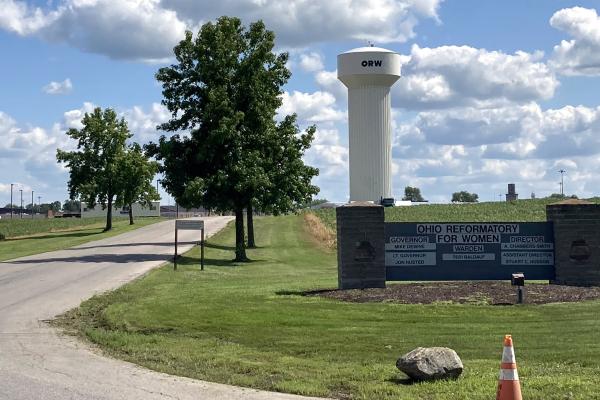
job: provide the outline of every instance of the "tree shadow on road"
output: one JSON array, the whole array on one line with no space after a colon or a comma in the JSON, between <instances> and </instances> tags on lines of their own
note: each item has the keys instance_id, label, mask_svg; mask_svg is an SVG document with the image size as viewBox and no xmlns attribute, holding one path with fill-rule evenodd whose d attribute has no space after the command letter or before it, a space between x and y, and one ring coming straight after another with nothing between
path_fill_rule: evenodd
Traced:
<instances>
[{"instance_id":1,"label":"tree shadow on road","mask_svg":"<svg viewBox=\"0 0 600 400\"><path fill-rule=\"evenodd\" d=\"M97 228L95 232L76 232L70 233L60 232L56 232L52 234L38 235L27 236L14 238L7 238L4 242L27 240L49 239L58 238L66 238L71 237L76 238L97 235L103 233L102 228Z\"/></svg>"},{"instance_id":2,"label":"tree shadow on road","mask_svg":"<svg viewBox=\"0 0 600 400\"><path fill-rule=\"evenodd\" d=\"M234 260L226 259L205 258L204 263L206 267L229 267L233 268L238 267L243 267L262 262L265 260L249 260L246 262L239 262ZM183 255L180 255L177 260L178 269L181 266L189 266L193 267L200 266L200 257L191 257Z\"/></svg>"},{"instance_id":3,"label":"tree shadow on road","mask_svg":"<svg viewBox=\"0 0 600 400\"><path fill-rule=\"evenodd\" d=\"M113 244L91 245L87 244L67 249L65 250L77 250L99 248L124 247L130 247L150 245L151 246L174 247L174 241L172 242L156 242L134 243ZM178 241L178 245L195 245L199 243L198 241Z\"/></svg>"},{"instance_id":4,"label":"tree shadow on road","mask_svg":"<svg viewBox=\"0 0 600 400\"><path fill-rule=\"evenodd\" d=\"M172 260L173 256L172 254L156 254L134 253L130 253L128 254L94 254L70 257L42 258L37 258L33 260L21 260L9 261L10 264L30 264L63 263L67 264L72 263L115 263L122 264L136 262L161 261L168 261Z\"/></svg>"},{"instance_id":5,"label":"tree shadow on road","mask_svg":"<svg viewBox=\"0 0 600 400\"><path fill-rule=\"evenodd\" d=\"M205 241L205 246L206 248L210 248L222 250L231 251L235 251L235 246L228 246L216 244Z\"/></svg>"}]
</instances>

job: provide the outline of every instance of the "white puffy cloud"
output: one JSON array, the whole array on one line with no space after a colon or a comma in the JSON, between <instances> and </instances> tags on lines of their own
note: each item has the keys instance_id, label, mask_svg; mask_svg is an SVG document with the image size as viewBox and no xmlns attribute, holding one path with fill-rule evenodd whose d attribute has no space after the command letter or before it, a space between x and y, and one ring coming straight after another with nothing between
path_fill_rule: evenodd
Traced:
<instances>
[{"instance_id":1,"label":"white puffy cloud","mask_svg":"<svg viewBox=\"0 0 600 400\"><path fill-rule=\"evenodd\" d=\"M84 102L81 108L67 111L63 114L63 125L65 130L70 128L81 129L84 127L81 121L86 113L91 113L96 107L96 105L90 102Z\"/></svg>"},{"instance_id":2,"label":"white puffy cloud","mask_svg":"<svg viewBox=\"0 0 600 400\"><path fill-rule=\"evenodd\" d=\"M520 51L512 55L496 51L489 51L466 46L443 46L435 48L423 48L413 44L410 56L405 58L402 68L402 76L393 88L392 102L395 107L416 110L454 107L461 106L487 106L513 102L525 102L541 99L548 99L552 97L559 83L549 67L541 60L544 55L540 52L532 54Z\"/></svg>"},{"instance_id":3,"label":"white puffy cloud","mask_svg":"<svg viewBox=\"0 0 600 400\"><path fill-rule=\"evenodd\" d=\"M157 126L167 121L171 118L171 113L161 103L153 103L150 107L149 111L145 112L143 108L139 106L135 106L122 112L121 114L128 123L129 128L133 135L133 140L143 144L152 141L156 142L160 135L164 133L156 130Z\"/></svg>"},{"instance_id":4,"label":"white puffy cloud","mask_svg":"<svg viewBox=\"0 0 600 400\"><path fill-rule=\"evenodd\" d=\"M580 7L574 7L557 11L550 19L551 26L565 32L574 38L570 40L564 40L559 44L555 46L551 62L551 65L562 73L568 75L583 75L596 76L600 75L600 17L595 9L588 9Z\"/></svg>"},{"instance_id":5,"label":"white puffy cloud","mask_svg":"<svg viewBox=\"0 0 600 400\"><path fill-rule=\"evenodd\" d=\"M521 106L511 106L498 108L480 109L468 107L439 111L426 111L418 114L415 125L423 134L426 141L436 144L460 144L470 146L511 142L515 140L523 132L524 128L532 119L535 121L539 120L541 112L538 104L532 103Z\"/></svg>"},{"instance_id":6,"label":"white puffy cloud","mask_svg":"<svg viewBox=\"0 0 600 400\"><path fill-rule=\"evenodd\" d=\"M282 96L282 105L278 111L280 115L284 115L296 113L301 123L330 122L341 121L346 118L346 113L339 110L335 107L336 100L334 96L328 92L318 91L311 93L293 91L292 93L284 92Z\"/></svg>"},{"instance_id":7,"label":"white puffy cloud","mask_svg":"<svg viewBox=\"0 0 600 400\"><path fill-rule=\"evenodd\" d=\"M330 93L334 95L338 103L342 104L347 102L347 89L342 82L337 79L337 71L326 71L318 71L315 75L315 79L318 85L322 90Z\"/></svg>"},{"instance_id":8,"label":"white puffy cloud","mask_svg":"<svg viewBox=\"0 0 600 400\"><path fill-rule=\"evenodd\" d=\"M414 29L420 17L437 19L437 10L442 0L341 0L319 1L293 0L284 1L274 0L224 0L220 1L176 0L163 0L164 7L177 11L178 15L184 16L198 22L214 19L222 15L230 15L235 9L235 15L240 16L246 23L262 19L268 28L276 32L279 44L289 47L302 47L315 42L342 40L373 40L380 43L403 42L415 36Z\"/></svg>"},{"instance_id":9,"label":"white puffy cloud","mask_svg":"<svg viewBox=\"0 0 600 400\"><path fill-rule=\"evenodd\" d=\"M542 110L537 103L532 102L524 105L510 105L496 108L482 109L470 107L420 112L408 123L404 123L396 129L394 137L394 155L398 157L408 156L439 159L439 154L425 153L433 146L440 149L446 146L460 146L471 149L471 153L477 149L477 156L487 159L556 159L573 156L578 157L600 154L600 107L593 108L582 106L566 106L559 109Z\"/></svg>"},{"instance_id":10,"label":"white puffy cloud","mask_svg":"<svg viewBox=\"0 0 600 400\"><path fill-rule=\"evenodd\" d=\"M171 56L173 46L184 37L186 24L179 20L175 11L162 8L159 0L63 0L55 9L48 11L28 5L24 2L15 0L0 0L0 28L22 35L36 35L50 41L65 43L84 51L103 54L115 59L129 59L147 61L161 61Z\"/></svg>"},{"instance_id":11,"label":"white puffy cloud","mask_svg":"<svg viewBox=\"0 0 600 400\"><path fill-rule=\"evenodd\" d=\"M335 0L324 2L300 0L281 1L273 0L226 0L217 2L210 0L65 0L59 1L57 6L36 7L19 0L0 0L0 28L23 36L36 35L47 40L64 43L84 51L103 54L115 59L128 59L152 62L163 61L172 56L172 47L183 38L185 29L197 30L199 25L224 15L238 15L247 23L262 19L269 29L276 31L278 45L289 48L303 47L313 43L334 40L374 40L378 42L403 42L415 36L414 29L420 18L437 18L437 8L442 0Z\"/></svg>"},{"instance_id":12,"label":"white puffy cloud","mask_svg":"<svg viewBox=\"0 0 600 400\"><path fill-rule=\"evenodd\" d=\"M61 82L52 81L41 89L47 94L54 95L67 94L72 91L73 87L71 80L68 78Z\"/></svg>"},{"instance_id":13,"label":"white puffy cloud","mask_svg":"<svg viewBox=\"0 0 600 400\"><path fill-rule=\"evenodd\" d=\"M57 11L46 13L39 7L30 7L26 2L15 0L0 0L0 28L21 35L30 35L42 29L51 24L58 18L59 14Z\"/></svg>"},{"instance_id":14,"label":"white puffy cloud","mask_svg":"<svg viewBox=\"0 0 600 400\"><path fill-rule=\"evenodd\" d=\"M600 107L592 108L581 106L566 106L559 109L549 109L544 111L531 109L529 115L523 115L520 128L517 132L518 136L513 140L508 139L503 143L487 145L483 156L489 158L517 158L526 159L530 158L551 159L566 157L582 157L600 154Z\"/></svg>"},{"instance_id":15,"label":"white puffy cloud","mask_svg":"<svg viewBox=\"0 0 600 400\"><path fill-rule=\"evenodd\" d=\"M490 201L505 193L507 182L514 182L524 198L534 192L540 197L558 191L559 169L565 169L569 172L565 182L566 191L581 196L597 196L600 179L595 172L600 165L600 107L566 106L561 108L544 110L534 102L523 105L511 105L488 109L479 109L471 107L421 112L409 121L398 125L394 131L393 150L394 163L398 165L399 173L394 175L395 195L401 194L402 187L411 184L419 186L427 199L448 201L452 192L459 190L468 190L480 194L482 200Z\"/></svg>"},{"instance_id":16,"label":"white puffy cloud","mask_svg":"<svg viewBox=\"0 0 600 400\"><path fill-rule=\"evenodd\" d=\"M309 72L321 71L324 67L322 58L319 53L312 52L310 53L305 53L300 55L300 66L304 71Z\"/></svg>"},{"instance_id":17,"label":"white puffy cloud","mask_svg":"<svg viewBox=\"0 0 600 400\"><path fill-rule=\"evenodd\" d=\"M321 191L317 197L326 198L332 201L346 201L348 184L348 166L349 154L347 145L341 142L339 131L334 128L332 129L317 129L313 143L306 153L304 159L307 164L319 168L320 174L314 179L313 183L320 187Z\"/></svg>"},{"instance_id":18,"label":"white puffy cloud","mask_svg":"<svg viewBox=\"0 0 600 400\"><path fill-rule=\"evenodd\" d=\"M43 149L49 145L55 143L55 139L43 129L38 127L33 127L24 129L18 126L15 120L6 114L0 111L0 149L5 157L21 157L24 155L34 155L39 153L40 149Z\"/></svg>"},{"instance_id":19,"label":"white puffy cloud","mask_svg":"<svg viewBox=\"0 0 600 400\"><path fill-rule=\"evenodd\" d=\"M567 106L560 109L545 111L540 130L543 135L543 140L537 145L536 154L541 158L554 158L576 156L587 156L598 155L600 152L600 107L592 108L581 106Z\"/></svg>"}]
</instances>

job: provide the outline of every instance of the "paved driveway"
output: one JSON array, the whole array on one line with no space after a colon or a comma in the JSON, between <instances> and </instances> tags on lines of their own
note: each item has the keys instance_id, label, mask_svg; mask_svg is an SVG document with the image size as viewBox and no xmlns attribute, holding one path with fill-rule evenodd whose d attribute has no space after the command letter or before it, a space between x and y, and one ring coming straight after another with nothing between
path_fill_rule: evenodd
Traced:
<instances>
[{"instance_id":1,"label":"paved driveway","mask_svg":"<svg viewBox=\"0 0 600 400\"><path fill-rule=\"evenodd\" d=\"M299 399L299 397L240 388L172 376L155 372L124 362L103 357L76 339L62 335L43 322L75 306L95 293L118 287L168 260L173 254L174 221L166 221L141 228L118 236L84 244L70 249L31 256L0 263L0 399L20 400L43 399L128 399L132 400L175 399ZM211 235L223 228L232 217L204 217L207 234ZM189 242L181 248L182 252L190 248L193 240L197 240L198 231L180 231L180 240Z\"/></svg>"}]
</instances>

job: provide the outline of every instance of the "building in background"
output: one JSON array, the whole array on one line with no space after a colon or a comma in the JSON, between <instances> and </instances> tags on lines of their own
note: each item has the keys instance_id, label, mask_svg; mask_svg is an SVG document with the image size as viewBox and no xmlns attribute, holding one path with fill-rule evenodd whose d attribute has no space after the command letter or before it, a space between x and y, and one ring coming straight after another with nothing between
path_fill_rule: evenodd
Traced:
<instances>
[{"instance_id":1,"label":"building in background","mask_svg":"<svg viewBox=\"0 0 600 400\"><path fill-rule=\"evenodd\" d=\"M145 206L139 203L135 203L132 205L133 217L160 217L160 202L156 201L151 203L150 206ZM102 205L98 204L92 208L88 208L86 202L81 202L81 218L106 217L107 213L107 209L102 209ZM129 207L125 206L126 207L113 207L113 217L129 217Z\"/></svg>"},{"instance_id":2,"label":"building in background","mask_svg":"<svg viewBox=\"0 0 600 400\"><path fill-rule=\"evenodd\" d=\"M506 195L506 201L513 201L518 200L518 195L516 192L516 187L514 183L509 183L508 186L508 192Z\"/></svg>"}]
</instances>

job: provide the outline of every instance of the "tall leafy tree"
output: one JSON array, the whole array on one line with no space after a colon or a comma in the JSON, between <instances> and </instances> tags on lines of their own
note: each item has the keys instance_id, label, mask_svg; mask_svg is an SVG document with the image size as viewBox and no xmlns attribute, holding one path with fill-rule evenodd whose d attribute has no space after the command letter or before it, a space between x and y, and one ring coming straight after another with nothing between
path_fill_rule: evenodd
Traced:
<instances>
[{"instance_id":1,"label":"tall leafy tree","mask_svg":"<svg viewBox=\"0 0 600 400\"><path fill-rule=\"evenodd\" d=\"M130 225L134 225L133 212L133 203L139 203L144 207L151 207L152 201L160 199L158 193L152 184L152 180L158 171L158 163L154 161L149 160L142 150L141 146L134 142L127 150L120 159L119 172L120 180L119 185L121 190L117 195L115 203L118 206L127 206L129 210L129 215Z\"/></svg>"},{"instance_id":2,"label":"tall leafy tree","mask_svg":"<svg viewBox=\"0 0 600 400\"><path fill-rule=\"evenodd\" d=\"M81 203L77 200L73 200L67 199L69 200L65 200L64 204L62 206L62 210L64 211L68 211L75 212L80 211L81 207ZM60 210L60 208L56 211Z\"/></svg>"},{"instance_id":3,"label":"tall leafy tree","mask_svg":"<svg viewBox=\"0 0 600 400\"><path fill-rule=\"evenodd\" d=\"M420 189L417 187L406 186L405 188L403 200L409 200L413 202L424 202L425 200L422 195Z\"/></svg>"},{"instance_id":4,"label":"tall leafy tree","mask_svg":"<svg viewBox=\"0 0 600 400\"><path fill-rule=\"evenodd\" d=\"M273 50L275 43L275 34L267 29L261 20L250 25L248 30L244 34L244 42L245 46L242 52L237 79L238 88L235 100L236 108L244 113L242 124L242 137L244 150L257 162L261 163L264 176L256 176L249 186L249 200L246 208L248 240L248 247L255 247L253 216L254 210L264 208L259 199L261 193L265 191L265 187L270 185L269 175L272 166L268 158L269 148L281 144L274 141L276 132L275 119L277 111L282 102L281 97L283 85L289 80L291 74L286 65L288 58L287 53L276 55Z\"/></svg>"},{"instance_id":5,"label":"tall leafy tree","mask_svg":"<svg viewBox=\"0 0 600 400\"><path fill-rule=\"evenodd\" d=\"M273 139L278 130L274 119L280 103L281 88L291 75L285 66L288 58L287 53L277 54L273 52L274 36L261 21L251 24L247 30L237 18L222 17L217 22L204 24L195 38L190 31L174 50L177 63L159 70L156 77L163 85L163 104L172 112L172 118L158 128L175 133L171 138L161 137L158 143L147 146L148 152L162 162L161 170L164 174L163 185L183 206L202 206L219 211L234 211L236 218L236 261L246 260L244 237L244 209L251 218L253 208L268 209L267 200L273 202L276 195L266 196L265 192L273 188L274 175L271 170L276 151L270 148L276 145L294 146L291 141L284 142ZM189 131L189 136L178 135L177 131Z\"/></svg>"},{"instance_id":6,"label":"tall leafy tree","mask_svg":"<svg viewBox=\"0 0 600 400\"><path fill-rule=\"evenodd\" d=\"M107 212L105 231L112 229L112 213L115 196L121 192L120 181L120 163L125 151L126 142L131 136L126 123L124 119L118 119L115 111L109 108L104 110L97 108L91 113L86 113L82 120L83 129L69 129L66 134L77 141L77 151L69 151L57 150L57 161L65 163L70 172L68 187L71 199L78 197L92 208L99 203Z\"/></svg>"},{"instance_id":7,"label":"tall leafy tree","mask_svg":"<svg viewBox=\"0 0 600 400\"><path fill-rule=\"evenodd\" d=\"M318 175L318 169L304 164L302 157L311 144L317 127L312 126L301 133L296 122L297 116L293 114L285 117L271 134L266 136L267 145L263 148L264 152L263 164L268 177L268 184L256 193L256 203L261 211L268 212L276 215L296 210L311 202L313 196L319 192L319 188L311 184L312 178Z\"/></svg>"},{"instance_id":8,"label":"tall leafy tree","mask_svg":"<svg viewBox=\"0 0 600 400\"><path fill-rule=\"evenodd\" d=\"M462 191L458 192L453 192L451 201L454 202L478 202L478 194L474 193L470 193L466 191Z\"/></svg>"}]
</instances>

